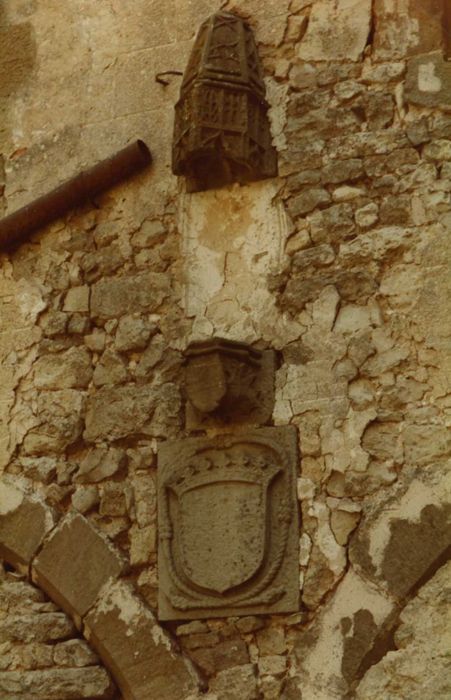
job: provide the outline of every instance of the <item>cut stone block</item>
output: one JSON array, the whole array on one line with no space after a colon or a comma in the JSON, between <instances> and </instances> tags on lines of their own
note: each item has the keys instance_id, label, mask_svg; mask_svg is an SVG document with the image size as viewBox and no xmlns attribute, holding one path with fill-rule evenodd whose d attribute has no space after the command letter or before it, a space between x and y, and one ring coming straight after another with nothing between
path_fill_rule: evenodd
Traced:
<instances>
[{"instance_id":1,"label":"cut stone block","mask_svg":"<svg viewBox=\"0 0 451 700\"><path fill-rule=\"evenodd\" d=\"M444 60L442 51L438 51L427 54L422 54L411 59L408 64L405 87L405 96L407 101L414 104L428 107L447 108L451 107L451 62Z\"/></svg>"},{"instance_id":2,"label":"cut stone block","mask_svg":"<svg viewBox=\"0 0 451 700\"><path fill-rule=\"evenodd\" d=\"M61 608L71 615L77 624L95 602L102 586L112 578L117 578L125 569L125 562L109 541L95 530L82 515L68 515L58 527L43 548L33 565L33 579Z\"/></svg>"},{"instance_id":3,"label":"cut stone block","mask_svg":"<svg viewBox=\"0 0 451 700\"><path fill-rule=\"evenodd\" d=\"M101 598L94 609L85 618L85 635L110 670L120 688L125 700L148 700L153 697L162 700L181 700L198 690L198 682L194 670L186 660L174 650L170 638L158 624L152 613L134 593L129 585L120 580L105 589Z\"/></svg>"},{"instance_id":4,"label":"cut stone block","mask_svg":"<svg viewBox=\"0 0 451 700\"><path fill-rule=\"evenodd\" d=\"M55 523L52 511L42 503L27 498L24 493L9 484L0 483L0 557L19 570L26 573L30 564L46 534L51 530Z\"/></svg>"},{"instance_id":5,"label":"cut stone block","mask_svg":"<svg viewBox=\"0 0 451 700\"><path fill-rule=\"evenodd\" d=\"M297 435L294 426L263 428L209 438L194 438L167 442L161 446L159 454L159 617L164 620L263 614L298 611L299 605L299 583L298 560L299 525L295 485L297 464Z\"/></svg>"}]
</instances>

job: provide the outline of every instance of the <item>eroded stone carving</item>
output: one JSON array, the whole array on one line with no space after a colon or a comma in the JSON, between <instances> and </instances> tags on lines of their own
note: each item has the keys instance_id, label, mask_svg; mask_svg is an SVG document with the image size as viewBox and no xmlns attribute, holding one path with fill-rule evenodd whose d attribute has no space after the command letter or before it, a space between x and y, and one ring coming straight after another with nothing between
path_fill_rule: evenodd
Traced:
<instances>
[{"instance_id":1,"label":"eroded stone carving","mask_svg":"<svg viewBox=\"0 0 451 700\"><path fill-rule=\"evenodd\" d=\"M274 400L274 385L275 355L273 350L259 351L245 344L221 339L213 339L208 341L191 344L185 352L186 363L185 372L185 390L188 401L186 411L186 424L189 429L232 423L263 424L271 418Z\"/></svg>"},{"instance_id":2,"label":"eroded stone carving","mask_svg":"<svg viewBox=\"0 0 451 700\"><path fill-rule=\"evenodd\" d=\"M265 99L265 85L254 39L250 28L242 19L231 13L221 11L213 15L202 24L196 39L182 83L180 98L175 109L174 143L172 164L174 174L188 176L187 191L195 191L218 187L233 182L246 182L275 176L277 172L276 152L272 146L267 113L268 105Z\"/></svg>"},{"instance_id":3,"label":"eroded stone carving","mask_svg":"<svg viewBox=\"0 0 451 700\"><path fill-rule=\"evenodd\" d=\"M296 454L296 431L293 426L272 428L262 428L233 435L222 435L211 438L193 438L168 442L161 446L159 454L159 617L163 620L296 611L299 604L298 545L298 517L295 484Z\"/></svg>"}]
</instances>

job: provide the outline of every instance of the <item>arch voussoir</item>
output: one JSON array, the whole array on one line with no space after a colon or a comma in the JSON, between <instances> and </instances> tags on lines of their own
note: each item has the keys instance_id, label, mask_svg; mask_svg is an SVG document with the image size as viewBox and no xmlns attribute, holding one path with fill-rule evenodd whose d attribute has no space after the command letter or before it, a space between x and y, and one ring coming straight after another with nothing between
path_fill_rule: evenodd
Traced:
<instances>
[{"instance_id":1,"label":"arch voussoir","mask_svg":"<svg viewBox=\"0 0 451 700\"><path fill-rule=\"evenodd\" d=\"M128 562L123 554L80 513L70 513L58 521L56 514L45 502L28 495L11 483L0 482L0 557L15 568L24 573L70 616L111 673L125 700L147 700L153 696L165 700L182 700L199 689L199 680L190 662L178 652L171 639L130 583L120 578L128 572Z\"/></svg>"}]
</instances>

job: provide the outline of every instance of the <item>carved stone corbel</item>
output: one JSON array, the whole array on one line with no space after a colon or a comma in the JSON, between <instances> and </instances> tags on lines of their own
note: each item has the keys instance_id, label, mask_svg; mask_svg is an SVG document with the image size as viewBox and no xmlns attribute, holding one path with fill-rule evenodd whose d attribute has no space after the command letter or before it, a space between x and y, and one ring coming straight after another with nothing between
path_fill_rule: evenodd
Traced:
<instances>
[{"instance_id":1,"label":"carved stone corbel","mask_svg":"<svg viewBox=\"0 0 451 700\"><path fill-rule=\"evenodd\" d=\"M192 429L240 423L257 425L267 423L272 414L274 399L274 382L275 356L272 350L259 351L245 344L216 338L211 340L191 344L185 352L185 391L187 400L186 413L186 428Z\"/></svg>"}]
</instances>

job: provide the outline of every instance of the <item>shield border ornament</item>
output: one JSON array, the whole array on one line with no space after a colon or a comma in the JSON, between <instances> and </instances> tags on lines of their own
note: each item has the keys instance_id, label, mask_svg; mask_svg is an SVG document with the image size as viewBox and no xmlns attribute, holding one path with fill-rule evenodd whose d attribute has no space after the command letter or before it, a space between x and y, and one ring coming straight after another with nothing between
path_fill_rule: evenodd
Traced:
<instances>
[{"instance_id":1,"label":"shield border ornament","mask_svg":"<svg viewBox=\"0 0 451 700\"><path fill-rule=\"evenodd\" d=\"M191 438L163 443L159 450L158 469L159 548L158 555L159 577L159 616L160 620L185 619L297 611L299 607L299 527L296 491L297 431L293 426L259 428L230 435L219 435L207 438ZM249 578L221 590L216 590L189 576L183 554L183 530L187 522L180 516L182 495L207 485L226 490L228 483L259 483L262 492L261 536L263 540L261 561Z\"/></svg>"}]
</instances>

